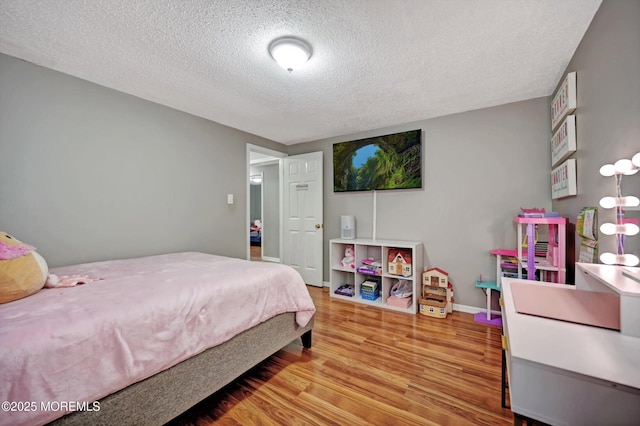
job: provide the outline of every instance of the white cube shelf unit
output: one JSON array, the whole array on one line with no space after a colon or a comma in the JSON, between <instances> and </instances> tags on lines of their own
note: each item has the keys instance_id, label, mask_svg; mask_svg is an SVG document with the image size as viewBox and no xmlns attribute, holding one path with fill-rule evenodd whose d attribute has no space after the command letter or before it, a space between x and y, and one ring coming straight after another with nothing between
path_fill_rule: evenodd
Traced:
<instances>
[{"instance_id":1,"label":"white cube shelf unit","mask_svg":"<svg viewBox=\"0 0 640 426\"><path fill-rule=\"evenodd\" d=\"M423 267L423 247L422 242L385 240L351 239L330 239L330 273L331 297L353 302L374 306L396 311L414 314L418 313L418 305L417 300L420 294L420 286ZM382 263L381 288L380 297L373 301L362 298L360 288L361 283L373 276L357 272L357 268L361 266L364 259L371 259ZM388 262L389 251L393 249L403 249L411 252L411 276L398 275L389 273ZM400 279L409 280L412 284L413 292L411 304L406 308L394 306L387 303L391 288ZM345 268L340 264L345 255L345 250L348 245L353 245L355 250L355 268ZM334 291L344 284L353 284L355 294L351 296L338 295Z\"/></svg>"}]
</instances>

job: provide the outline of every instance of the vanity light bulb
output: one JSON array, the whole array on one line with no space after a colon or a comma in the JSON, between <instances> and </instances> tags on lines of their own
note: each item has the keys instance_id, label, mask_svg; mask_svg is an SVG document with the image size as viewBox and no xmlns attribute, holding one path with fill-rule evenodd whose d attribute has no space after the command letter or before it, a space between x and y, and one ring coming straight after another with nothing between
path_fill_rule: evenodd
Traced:
<instances>
[{"instance_id":1,"label":"vanity light bulb","mask_svg":"<svg viewBox=\"0 0 640 426\"><path fill-rule=\"evenodd\" d=\"M636 256L632 254L628 254L621 256L627 259L626 260L623 264L626 266L636 266L640 263L640 259Z\"/></svg>"},{"instance_id":2,"label":"vanity light bulb","mask_svg":"<svg viewBox=\"0 0 640 426\"><path fill-rule=\"evenodd\" d=\"M606 209L610 209L616 206L615 198L613 197L603 197L600 201L600 206Z\"/></svg>"},{"instance_id":3,"label":"vanity light bulb","mask_svg":"<svg viewBox=\"0 0 640 426\"><path fill-rule=\"evenodd\" d=\"M609 177L614 175L617 173L613 164L605 164L607 165L603 165L600 169L600 174L605 177Z\"/></svg>"},{"instance_id":4,"label":"vanity light bulb","mask_svg":"<svg viewBox=\"0 0 640 426\"><path fill-rule=\"evenodd\" d=\"M616 255L612 253L602 253L600 256L600 261L605 264L610 265L612 265L616 263Z\"/></svg>"},{"instance_id":5,"label":"vanity light bulb","mask_svg":"<svg viewBox=\"0 0 640 426\"><path fill-rule=\"evenodd\" d=\"M631 160L633 164L636 168L640 168L640 151L633 156Z\"/></svg>"},{"instance_id":6,"label":"vanity light bulb","mask_svg":"<svg viewBox=\"0 0 640 426\"><path fill-rule=\"evenodd\" d=\"M640 205L640 201L638 197L632 196L628 196L624 197L618 197L620 198L612 197L603 197L600 201L600 206L607 209L613 208L617 206L628 207L635 207Z\"/></svg>"},{"instance_id":7,"label":"vanity light bulb","mask_svg":"<svg viewBox=\"0 0 640 426\"><path fill-rule=\"evenodd\" d=\"M625 229L624 230L624 234L628 236L632 236L636 235L640 232L640 228L637 224L628 223L623 225Z\"/></svg>"},{"instance_id":8,"label":"vanity light bulb","mask_svg":"<svg viewBox=\"0 0 640 426\"><path fill-rule=\"evenodd\" d=\"M600 230L603 234L608 235L614 235L616 230L616 225L612 223L605 223L600 226Z\"/></svg>"},{"instance_id":9,"label":"vanity light bulb","mask_svg":"<svg viewBox=\"0 0 640 426\"><path fill-rule=\"evenodd\" d=\"M628 196L624 197L621 197L625 199L625 204L622 206L631 207L635 207L640 206L640 200L638 197L632 196Z\"/></svg>"},{"instance_id":10,"label":"vanity light bulb","mask_svg":"<svg viewBox=\"0 0 640 426\"><path fill-rule=\"evenodd\" d=\"M636 174L638 170L633 167L633 163L628 159L622 159L617 161L614 165L614 169L616 173L620 174L631 175Z\"/></svg>"},{"instance_id":11,"label":"vanity light bulb","mask_svg":"<svg viewBox=\"0 0 640 426\"><path fill-rule=\"evenodd\" d=\"M640 263L640 259L636 256L632 254L616 255L612 253L603 253L600 257L600 261L605 264L611 265L620 264L626 266L636 266Z\"/></svg>"},{"instance_id":12,"label":"vanity light bulb","mask_svg":"<svg viewBox=\"0 0 640 426\"><path fill-rule=\"evenodd\" d=\"M608 235L613 235L618 234L630 236L636 235L639 233L640 229L637 225L630 223L622 224L605 223L601 225L600 230L603 234Z\"/></svg>"}]
</instances>

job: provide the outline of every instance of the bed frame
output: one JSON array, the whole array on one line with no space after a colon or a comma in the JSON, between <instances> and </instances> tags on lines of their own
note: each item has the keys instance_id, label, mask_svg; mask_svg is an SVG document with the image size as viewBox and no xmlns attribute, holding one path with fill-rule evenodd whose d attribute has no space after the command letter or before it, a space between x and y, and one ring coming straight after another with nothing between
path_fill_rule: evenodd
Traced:
<instances>
[{"instance_id":1,"label":"bed frame","mask_svg":"<svg viewBox=\"0 0 640 426\"><path fill-rule=\"evenodd\" d=\"M53 421L49 425L61 426L78 425L161 425L173 419L234 380L242 374L296 339L301 337L304 348L311 348L313 319L304 327L300 327L295 323L295 313L285 313L272 318L238 335L226 342L203 352L151 377L131 385L100 400L100 410L71 413Z\"/></svg>"}]
</instances>

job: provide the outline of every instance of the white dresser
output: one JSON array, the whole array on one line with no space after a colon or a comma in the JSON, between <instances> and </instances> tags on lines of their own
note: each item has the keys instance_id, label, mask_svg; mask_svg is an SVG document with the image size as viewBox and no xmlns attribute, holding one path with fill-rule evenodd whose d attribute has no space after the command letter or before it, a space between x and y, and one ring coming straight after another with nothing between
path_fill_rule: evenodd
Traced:
<instances>
[{"instance_id":1,"label":"white dresser","mask_svg":"<svg viewBox=\"0 0 640 426\"><path fill-rule=\"evenodd\" d=\"M515 307L511 287L513 283L524 282L534 286L557 286L562 284L542 283L509 278L502 278L503 328L511 407L515 414L553 425L607 426L612 425L640 425L640 338L633 335L638 323L638 313L625 309L621 304L621 316L630 316L621 320L621 326L627 333L613 330L518 313ZM631 298L633 307L640 298L640 284L620 273L598 265L585 265L577 264L575 289L621 294L621 300Z\"/></svg>"}]
</instances>

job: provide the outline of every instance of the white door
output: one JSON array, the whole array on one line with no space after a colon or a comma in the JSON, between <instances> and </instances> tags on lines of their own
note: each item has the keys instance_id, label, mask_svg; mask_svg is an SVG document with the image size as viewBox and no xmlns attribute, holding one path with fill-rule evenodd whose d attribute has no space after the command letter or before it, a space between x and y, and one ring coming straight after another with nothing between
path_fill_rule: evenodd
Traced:
<instances>
[{"instance_id":1,"label":"white door","mask_svg":"<svg viewBox=\"0 0 640 426\"><path fill-rule=\"evenodd\" d=\"M286 157L284 161L284 263L296 269L307 284L322 287L323 283L323 152L318 152Z\"/></svg>"}]
</instances>

